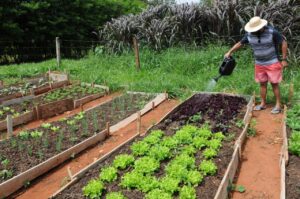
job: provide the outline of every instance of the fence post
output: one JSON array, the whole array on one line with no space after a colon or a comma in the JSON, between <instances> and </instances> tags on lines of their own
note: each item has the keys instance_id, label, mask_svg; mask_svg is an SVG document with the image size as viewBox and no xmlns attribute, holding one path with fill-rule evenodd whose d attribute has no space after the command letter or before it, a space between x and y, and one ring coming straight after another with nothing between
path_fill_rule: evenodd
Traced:
<instances>
[{"instance_id":1,"label":"fence post","mask_svg":"<svg viewBox=\"0 0 300 199\"><path fill-rule=\"evenodd\" d=\"M61 58L60 47L60 42L59 37L56 37L56 51L57 65L59 67L61 62Z\"/></svg>"},{"instance_id":2,"label":"fence post","mask_svg":"<svg viewBox=\"0 0 300 199\"><path fill-rule=\"evenodd\" d=\"M141 134L141 113L139 110L137 113L137 132L140 136Z\"/></svg>"},{"instance_id":3,"label":"fence post","mask_svg":"<svg viewBox=\"0 0 300 199\"><path fill-rule=\"evenodd\" d=\"M10 138L12 136L13 132L13 124L12 115L7 115L7 137Z\"/></svg>"},{"instance_id":4,"label":"fence post","mask_svg":"<svg viewBox=\"0 0 300 199\"><path fill-rule=\"evenodd\" d=\"M136 38L137 37L133 37L133 42L135 55L136 67L137 70L140 70L140 62L139 51L138 42Z\"/></svg>"}]
</instances>

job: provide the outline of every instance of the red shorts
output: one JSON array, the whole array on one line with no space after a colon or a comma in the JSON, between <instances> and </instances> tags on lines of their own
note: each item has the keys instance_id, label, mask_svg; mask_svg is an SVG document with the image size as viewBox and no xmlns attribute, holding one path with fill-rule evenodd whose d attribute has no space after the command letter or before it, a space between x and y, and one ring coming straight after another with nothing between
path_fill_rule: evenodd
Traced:
<instances>
[{"instance_id":1,"label":"red shorts","mask_svg":"<svg viewBox=\"0 0 300 199\"><path fill-rule=\"evenodd\" d=\"M280 62L276 62L276 63L269 65L263 66L255 64L255 81L259 83L268 82L268 81L271 83L280 83L282 80L282 66Z\"/></svg>"}]
</instances>

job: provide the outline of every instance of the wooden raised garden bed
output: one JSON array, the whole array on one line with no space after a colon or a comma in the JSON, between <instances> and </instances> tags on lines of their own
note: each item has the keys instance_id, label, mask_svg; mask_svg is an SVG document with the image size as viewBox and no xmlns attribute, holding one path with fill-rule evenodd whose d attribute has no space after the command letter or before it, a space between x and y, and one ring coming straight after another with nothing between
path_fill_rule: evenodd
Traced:
<instances>
[{"instance_id":1,"label":"wooden raised garden bed","mask_svg":"<svg viewBox=\"0 0 300 199\"><path fill-rule=\"evenodd\" d=\"M228 184L232 180L239 162L239 152L249 124L253 102L253 98L217 93L197 93L174 109L144 135L140 137L138 133L130 140L120 145L115 149L73 176L71 181L51 197L56 199L67 198L112 198L123 197L132 199L139 198L162 198L166 199L180 196L184 198L227 198L228 194L227 190Z\"/></svg>"},{"instance_id":2,"label":"wooden raised garden bed","mask_svg":"<svg viewBox=\"0 0 300 199\"><path fill-rule=\"evenodd\" d=\"M31 80L26 80L24 84L11 85L7 88L1 88L0 93L0 104L3 105L8 105L22 101L27 100L26 97L31 96L36 96L47 92L54 89L60 88L62 87L70 84L69 78L67 74L56 72L50 72L50 70L47 74L42 77L30 79Z\"/></svg>"},{"instance_id":3,"label":"wooden raised garden bed","mask_svg":"<svg viewBox=\"0 0 300 199\"><path fill-rule=\"evenodd\" d=\"M160 94L155 97L154 95L130 94L126 94L110 101L102 104L95 108L82 112L78 115L63 119L59 122L47 123L38 128L33 130L20 132L20 134L4 141L0 142L0 148L3 149L0 153L1 161L5 163L0 165L0 171L6 174L0 180L0 198L8 196L22 187L25 183L30 181L45 173L63 162L93 145L104 140L108 135L107 123L112 124L109 131L112 132L119 129L137 119L137 110L144 114L152 109L153 104L156 106L167 99L165 94Z\"/></svg>"},{"instance_id":4,"label":"wooden raised garden bed","mask_svg":"<svg viewBox=\"0 0 300 199\"><path fill-rule=\"evenodd\" d=\"M281 192L280 199L300 199L300 119L300 104L295 104L288 112L286 106L284 111L283 128L283 143L280 161L281 179Z\"/></svg>"},{"instance_id":5,"label":"wooden raised garden bed","mask_svg":"<svg viewBox=\"0 0 300 199\"><path fill-rule=\"evenodd\" d=\"M37 96L24 101L24 97L20 102L5 106L0 107L0 119L3 119L0 122L0 131L6 130L8 121L6 118L9 114L13 115L12 124L13 127L30 122L35 120L44 119L55 116L64 112L72 110L81 106L91 101L101 97L105 95L108 91L108 89L101 88L93 86L89 86L85 85L73 85L62 88L56 89L42 95Z\"/></svg>"}]
</instances>

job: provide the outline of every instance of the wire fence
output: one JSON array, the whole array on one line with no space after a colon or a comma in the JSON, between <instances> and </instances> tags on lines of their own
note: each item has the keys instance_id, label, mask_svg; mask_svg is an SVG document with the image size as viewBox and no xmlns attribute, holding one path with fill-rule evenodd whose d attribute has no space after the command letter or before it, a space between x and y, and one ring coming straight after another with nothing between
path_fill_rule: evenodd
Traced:
<instances>
[{"instance_id":1,"label":"wire fence","mask_svg":"<svg viewBox=\"0 0 300 199\"><path fill-rule=\"evenodd\" d=\"M55 40L46 40L42 42L28 41L0 41L0 65L28 62L34 62L43 61L47 59L51 59L56 58L56 45ZM65 59L65 58L76 59L81 58L85 56L90 52L95 52L96 47L102 46L106 46L109 41L100 40L76 40L60 39L60 56ZM223 41L224 44L231 45L240 40L244 35L243 33L238 35L234 35L226 36L210 35L204 41L203 36L195 37L193 38L194 42L190 41L182 41L181 47L183 47L187 50L196 46L200 48L203 43L208 42ZM294 42L299 40L291 38L288 41L290 49L294 50L298 52L300 47L298 43ZM148 47L148 44L144 42L140 42L139 45L142 51L143 47ZM133 45L131 43L128 48L129 50L133 49Z\"/></svg>"}]
</instances>

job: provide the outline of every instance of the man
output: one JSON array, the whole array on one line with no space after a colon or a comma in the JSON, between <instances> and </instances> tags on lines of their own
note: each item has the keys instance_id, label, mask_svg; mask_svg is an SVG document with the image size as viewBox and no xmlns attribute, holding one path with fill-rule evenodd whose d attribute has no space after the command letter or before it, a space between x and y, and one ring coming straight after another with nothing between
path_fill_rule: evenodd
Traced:
<instances>
[{"instance_id":1,"label":"man","mask_svg":"<svg viewBox=\"0 0 300 199\"><path fill-rule=\"evenodd\" d=\"M279 83L281 82L282 78L282 69L288 65L287 60L287 43L281 34L271 26L267 26L268 22L267 21L256 16L250 19L250 21L246 24L245 29L247 33L245 35L240 42L236 43L225 55L225 57L229 57L234 52L240 48L245 44L250 44L252 48L254 53L255 63L255 78L256 82L260 83L260 87L261 103L253 109L257 111L262 110L266 108L266 103L267 85L269 81L272 86L274 94L276 98L276 104L270 113L277 114L281 112L280 93ZM281 63L279 60L279 56L277 48L281 44L282 56Z\"/></svg>"}]
</instances>

